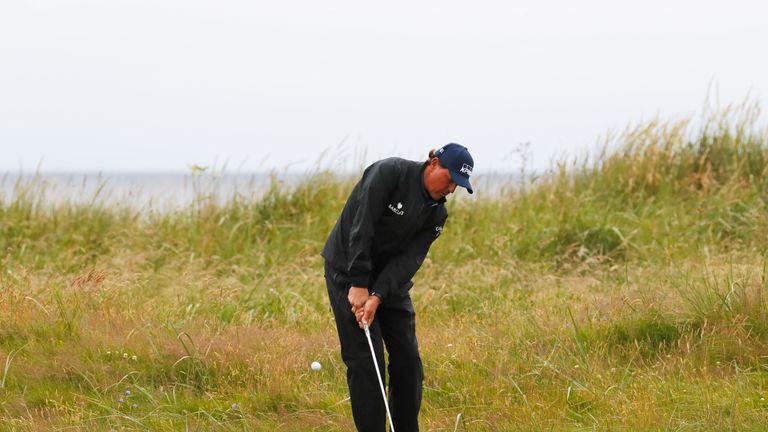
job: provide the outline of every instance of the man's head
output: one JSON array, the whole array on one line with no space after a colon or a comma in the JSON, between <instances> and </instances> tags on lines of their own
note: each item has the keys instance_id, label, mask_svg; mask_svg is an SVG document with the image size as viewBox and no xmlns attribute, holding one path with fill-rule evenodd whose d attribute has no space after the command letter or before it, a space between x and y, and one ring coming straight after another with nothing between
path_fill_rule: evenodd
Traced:
<instances>
[{"instance_id":1,"label":"man's head","mask_svg":"<svg viewBox=\"0 0 768 432\"><path fill-rule=\"evenodd\" d=\"M466 188L469 193L474 193L468 178L472 173L474 162L466 147L454 143L450 143L435 151L431 151L426 166L424 174L424 184L427 191L434 200L438 200L454 192L457 185Z\"/></svg>"}]
</instances>

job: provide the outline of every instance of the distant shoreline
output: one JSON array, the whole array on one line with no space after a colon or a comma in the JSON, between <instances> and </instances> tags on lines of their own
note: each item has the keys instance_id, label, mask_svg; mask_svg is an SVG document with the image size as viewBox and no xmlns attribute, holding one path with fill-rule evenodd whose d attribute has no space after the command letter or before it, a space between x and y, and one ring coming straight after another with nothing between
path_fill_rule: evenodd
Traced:
<instances>
[{"instance_id":1,"label":"distant shoreline","mask_svg":"<svg viewBox=\"0 0 768 432\"><path fill-rule=\"evenodd\" d=\"M8 172L0 173L0 200L6 202L11 201L23 191L30 192L44 203L54 205L65 202L76 204L97 202L106 205L129 203L133 206L159 210L171 210L185 207L201 197L213 198L215 202L223 203L235 197L246 200L260 199L269 189L274 178L281 188L293 189L317 173L282 172L218 173L204 172L196 176L188 172L157 172L48 172L21 174ZM519 183L520 175L516 173L479 173L473 181L478 196L498 193L503 189ZM359 173L344 172L335 174L337 179L355 181Z\"/></svg>"}]
</instances>

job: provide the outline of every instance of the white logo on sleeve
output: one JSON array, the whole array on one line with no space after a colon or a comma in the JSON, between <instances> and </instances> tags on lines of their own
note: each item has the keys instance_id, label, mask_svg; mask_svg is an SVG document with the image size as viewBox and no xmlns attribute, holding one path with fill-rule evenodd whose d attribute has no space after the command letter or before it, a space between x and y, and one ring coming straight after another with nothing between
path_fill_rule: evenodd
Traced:
<instances>
[{"instance_id":1,"label":"white logo on sleeve","mask_svg":"<svg viewBox=\"0 0 768 432\"><path fill-rule=\"evenodd\" d=\"M398 202L396 207L391 204L388 205L388 207L391 211L400 216L404 215L403 204L400 202Z\"/></svg>"},{"instance_id":2,"label":"white logo on sleeve","mask_svg":"<svg viewBox=\"0 0 768 432\"><path fill-rule=\"evenodd\" d=\"M443 229L443 226L436 226L435 229L436 232L435 237L439 237Z\"/></svg>"}]
</instances>

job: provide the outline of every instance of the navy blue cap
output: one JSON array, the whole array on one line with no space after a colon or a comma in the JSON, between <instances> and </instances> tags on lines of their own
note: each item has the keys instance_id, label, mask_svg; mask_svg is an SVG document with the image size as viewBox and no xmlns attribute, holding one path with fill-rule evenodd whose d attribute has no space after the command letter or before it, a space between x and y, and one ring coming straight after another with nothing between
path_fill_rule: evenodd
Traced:
<instances>
[{"instance_id":1,"label":"navy blue cap","mask_svg":"<svg viewBox=\"0 0 768 432\"><path fill-rule=\"evenodd\" d=\"M435 156L439 159L442 166L448 169L454 182L458 185L464 187L471 194L474 192L468 179L472 173L474 163L472 157L466 147L460 145L455 143L449 143L436 151Z\"/></svg>"}]
</instances>

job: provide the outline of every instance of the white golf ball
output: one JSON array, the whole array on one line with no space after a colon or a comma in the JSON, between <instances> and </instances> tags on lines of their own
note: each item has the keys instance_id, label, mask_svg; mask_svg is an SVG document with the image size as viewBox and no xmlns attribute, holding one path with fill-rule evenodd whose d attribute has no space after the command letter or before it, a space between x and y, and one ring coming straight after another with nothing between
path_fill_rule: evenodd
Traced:
<instances>
[{"instance_id":1,"label":"white golf ball","mask_svg":"<svg viewBox=\"0 0 768 432\"><path fill-rule=\"evenodd\" d=\"M319 362L315 361L311 363L311 369L315 371L317 371L321 369L321 365Z\"/></svg>"}]
</instances>

